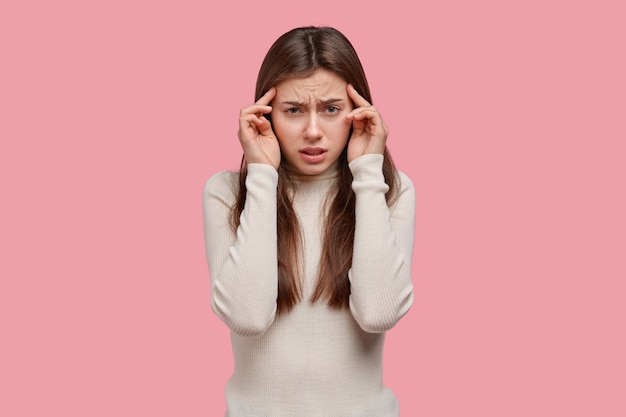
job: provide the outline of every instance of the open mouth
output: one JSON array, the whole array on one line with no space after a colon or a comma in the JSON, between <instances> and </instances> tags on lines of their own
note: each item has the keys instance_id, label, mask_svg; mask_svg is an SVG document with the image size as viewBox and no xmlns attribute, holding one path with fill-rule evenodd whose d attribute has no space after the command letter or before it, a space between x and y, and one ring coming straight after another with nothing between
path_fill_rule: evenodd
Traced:
<instances>
[{"instance_id":1,"label":"open mouth","mask_svg":"<svg viewBox=\"0 0 626 417\"><path fill-rule=\"evenodd\" d=\"M325 151L321 149L304 149L306 150L302 150L301 152L307 155L314 156L320 155L324 153Z\"/></svg>"},{"instance_id":2,"label":"open mouth","mask_svg":"<svg viewBox=\"0 0 626 417\"><path fill-rule=\"evenodd\" d=\"M323 162L325 158L326 150L321 148L306 148L300 150L301 157L308 163L318 163Z\"/></svg>"}]
</instances>

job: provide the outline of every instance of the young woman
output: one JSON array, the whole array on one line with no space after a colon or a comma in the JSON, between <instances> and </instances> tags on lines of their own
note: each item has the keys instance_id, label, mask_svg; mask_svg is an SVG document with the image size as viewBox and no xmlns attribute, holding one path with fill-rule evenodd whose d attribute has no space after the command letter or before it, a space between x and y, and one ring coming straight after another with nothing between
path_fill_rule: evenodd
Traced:
<instances>
[{"instance_id":1,"label":"young woman","mask_svg":"<svg viewBox=\"0 0 626 417\"><path fill-rule=\"evenodd\" d=\"M261 66L256 85L256 102L240 111L238 136L244 153L240 173L220 172L208 179L204 191L205 240L211 283L211 299L214 312L230 328L235 370L226 387L227 417L397 417L400 411L395 395L383 385L382 358L385 332L393 327L414 303L411 270L416 195L409 177L395 169L386 146L388 130L372 101L365 74L353 46L343 34L331 27L302 27L286 32L272 45Z\"/></svg>"}]
</instances>

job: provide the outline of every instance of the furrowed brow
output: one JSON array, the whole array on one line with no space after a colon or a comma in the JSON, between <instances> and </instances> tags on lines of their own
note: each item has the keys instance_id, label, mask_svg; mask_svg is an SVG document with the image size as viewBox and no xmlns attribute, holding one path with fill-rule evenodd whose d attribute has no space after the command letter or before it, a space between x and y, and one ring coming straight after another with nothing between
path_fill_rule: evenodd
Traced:
<instances>
[{"instance_id":1,"label":"furrowed brow","mask_svg":"<svg viewBox=\"0 0 626 417\"><path fill-rule=\"evenodd\" d=\"M328 105L333 104L344 101L344 99L340 98L329 98L331 99L326 99L319 102L323 105ZM282 101L281 104L297 107L301 107L305 105L305 102L301 101L292 101L286 100L288 101Z\"/></svg>"},{"instance_id":2,"label":"furrowed brow","mask_svg":"<svg viewBox=\"0 0 626 417\"><path fill-rule=\"evenodd\" d=\"M331 98L329 99L323 100L320 102L324 105L335 104L335 103L343 101L343 99L339 98Z\"/></svg>"}]
</instances>

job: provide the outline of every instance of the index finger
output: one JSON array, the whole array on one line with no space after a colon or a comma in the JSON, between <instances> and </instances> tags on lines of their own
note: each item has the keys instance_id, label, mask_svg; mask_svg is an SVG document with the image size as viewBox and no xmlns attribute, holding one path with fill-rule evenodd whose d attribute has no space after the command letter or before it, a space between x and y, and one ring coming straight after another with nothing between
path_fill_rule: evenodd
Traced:
<instances>
[{"instance_id":1,"label":"index finger","mask_svg":"<svg viewBox=\"0 0 626 417\"><path fill-rule=\"evenodd\" d=\"M276 94L276 89L275 87L271 87L266 93L257 100L255 104L265 105L264 106L268 105L275 96Z\"/></svg>"},{"instance_id":2,"label":"index finger","mask_svg":"<svg viewBox=\"0 0 626 417\"><path fill-rule=\"evenodd\" d=\"M354 103L356 107L361 107L370 106L371 104L357 92L357 91L351 84L347 84L347 91L348 95L352 100Z\"/></svg>"}]
</instances>

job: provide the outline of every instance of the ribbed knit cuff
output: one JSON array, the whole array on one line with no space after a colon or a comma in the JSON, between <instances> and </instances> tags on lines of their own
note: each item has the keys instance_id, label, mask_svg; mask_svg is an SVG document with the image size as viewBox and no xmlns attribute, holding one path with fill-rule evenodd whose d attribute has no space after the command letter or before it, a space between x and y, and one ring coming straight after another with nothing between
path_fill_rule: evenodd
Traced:
<instances>
[{"instance_id":1,"label":"ribbed knit cuff","mask_svg":"<svg viewBox=\"0 0 626 417\"><path fill-rule=\"evenodd\" d=\"M246 185L248 190L257 188L262 189L272 188L275 191L278 181L278 173L274 167L270 165L258 163L253 164L248 164L247 169L248 171L246 181Z\"/></svg>"},{"instance_id":2,"label":"ribbed knit cuff","mask_svg":"<svg viewBox=\"0 0 626 417\"><path fill-rule=\"evenodd\" d=\"M350 168L353 175L353 188L356 192L360 188L378 184L384 185L387 191L388 187L385 181L382 169L384 158L383 154L365 154L353 160L349 165Z\"/></svg>"}]
</instances>

